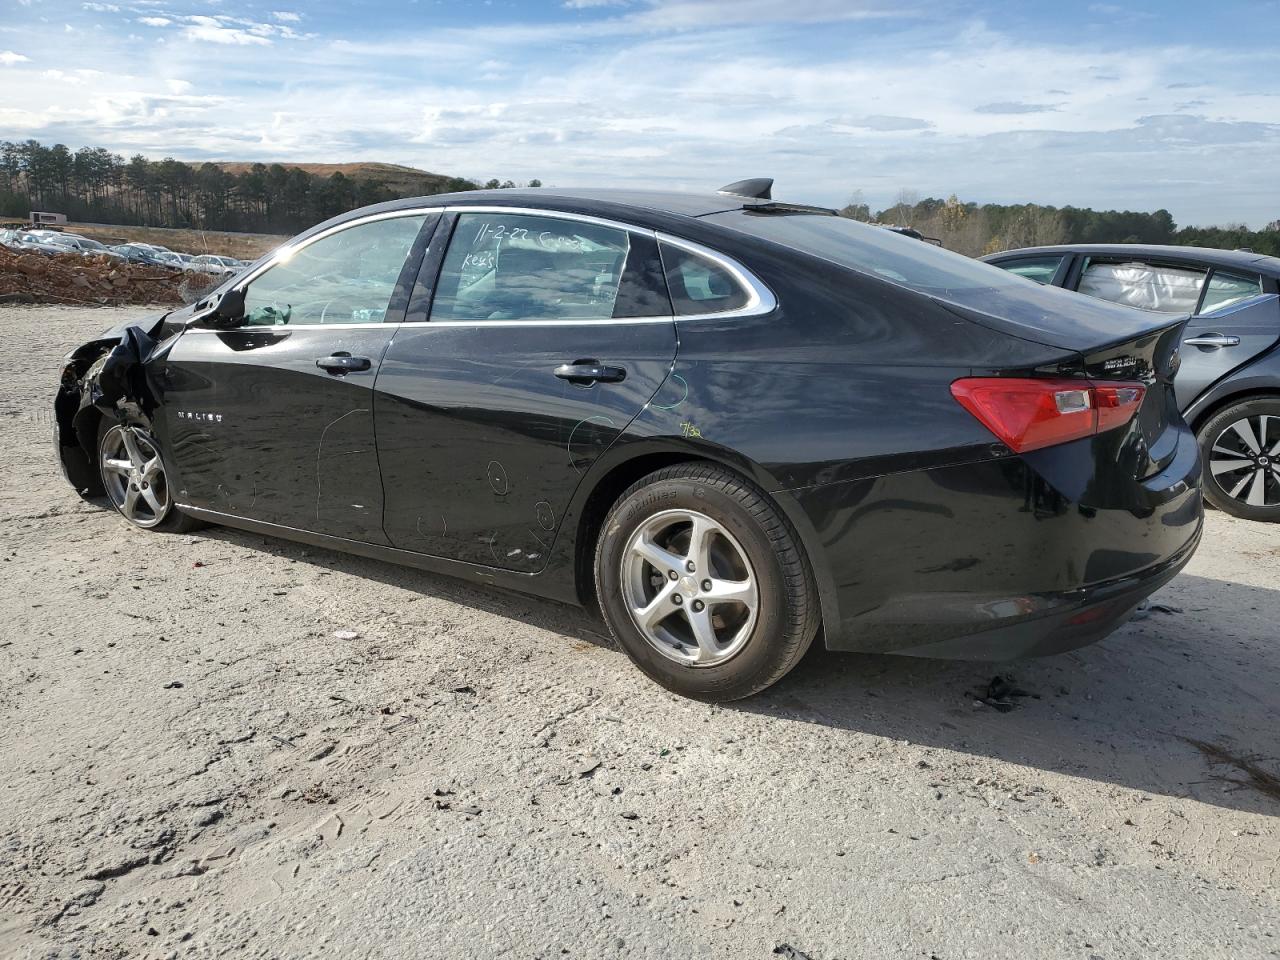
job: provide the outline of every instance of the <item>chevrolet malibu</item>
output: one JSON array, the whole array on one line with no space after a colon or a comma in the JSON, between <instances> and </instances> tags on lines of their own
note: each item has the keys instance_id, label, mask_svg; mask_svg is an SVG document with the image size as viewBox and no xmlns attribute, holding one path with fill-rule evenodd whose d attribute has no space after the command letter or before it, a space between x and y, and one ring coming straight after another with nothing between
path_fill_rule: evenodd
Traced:
<instances>
[{"instance_id":1,"label":"chevrolet malibu","mask_svg":"<svg viewBox=\"0 0 1280 960\"><path fill-rule=\"evenodd\" d=\"M683 696L722 701L752 695L783 677L818 636L830 649L991 660L1063 651L1104 637L1191 558L1202 525L1198 444L1179 414L1172 387L1184 321L1076 296L825 210L770 199L770 180L747 180L707 194L592 190L502 190L396 201L347 213L299 235L190 307L104 334L68 355L56 400L55 444L66 477L84 496L103 496L134 527L170 533L213 522L598 608L624 651L652 679Z\"/></svg>"}]
</instances>

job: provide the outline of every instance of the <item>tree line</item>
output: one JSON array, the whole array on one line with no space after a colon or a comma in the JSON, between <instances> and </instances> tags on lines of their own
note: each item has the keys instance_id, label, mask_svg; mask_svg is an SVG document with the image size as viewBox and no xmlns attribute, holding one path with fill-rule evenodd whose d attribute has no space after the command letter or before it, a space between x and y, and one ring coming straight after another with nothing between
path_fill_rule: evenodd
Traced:
<instances>
[{"instance_id":1,"label":"tree line","mask_svg":"<svg viewBox=\"0 0 1280 960\"><path fill-rule=\"evenodd\" d=\"M168 157L156 162L138 154L127 159L104 148L49 146L30 140L19 143L0 140L0 217L25 218L32 209L65 213L71 221L287 234L355 208L400 197L516 186L512 181L479 181L433 174L407 175L405 182L389 183L371 176L317 175L297 167L256 163L235 174L210 162L194 165ZM1022 204L1008 205L961 202L957 197L920 199L914 191L902 190L894 204L875 213L857 192L839 213L859 220L909 226L955 250L972 256L1019 247L1059 243L1131 242L1253 249L1259 253L1280 256L1280 219L1255 232L1242 225L1179 228L1168 211L1140 212Z\"/></svg>"},{"instance_id":2,"label":"tree line","mask_svg":"<svg viewBox=\"0 0 1280 960\"><path fill-rule=\"evenodd\" d=\"M84 147L74 151L62 144L47 146L30 139L20 143L0 141L0 216L25 219L32 209L65 213L71 221L269 233L292 233L345 211L398 197L515 186L514 182L494 179L484 184L465 178L423 174L408 185L391 186L375 177L349 176L337 171L327 177L280 164L254 164L234 174L213 163L191 164L168 157L157 162L138 154L127 159L104 148Z\"/></svg>"},{"instance_id":3,"label":"tree line","mask_svg":"<svg viewBox=\"0 0 1280 960\"><path fill-rule=\"evenodd\" d=\"M1227 249L1248 248L1262 254L1280 257L1280 218L1259 231L1250 230L1244 225L1179 228L1168 211L1140 212L1023 204L1008 205L962 202L957 197L920 199L914 191L902 190L894 205L874 213L857 192L841 211L841 215L868 222L876 222L913 227L925 236L940 240L945 247L972 256L1021 247L1070 243L1141 243L1201 246Z\"/></svg>"}]
</instances>

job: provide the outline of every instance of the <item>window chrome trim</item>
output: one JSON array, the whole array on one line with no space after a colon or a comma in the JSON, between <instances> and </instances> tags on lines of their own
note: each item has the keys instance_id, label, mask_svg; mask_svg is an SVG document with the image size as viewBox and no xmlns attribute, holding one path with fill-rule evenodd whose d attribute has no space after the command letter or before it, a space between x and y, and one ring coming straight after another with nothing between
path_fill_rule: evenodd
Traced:
<instances>
[{"instance_id":1,"label":"window chrome trim","mask_svg":"<svg viewBox=\"0 0 1280 960\"><path fill-rule=\"evenodd\" d=\"M703 245L651 229L595 216L540 208L493 205L472 206L453 204L445 206L424 206L372 214L342 222L297 242L280 245L264 262L230 286L242 290L271 268L290 259L297 251L344 230L383 220L448 213L492 213L535 216L579 222L651 236L659 243L666 243L706 258L724 268L749 295L748 303L735 310L698 314L586 319L435 321L372 321L359 323L259 325L231 328L235 330L358 329L383 325L396 328L406 327L601 326L624 324L661 323L745 317L768 314L777 308L777 300L771 290L745 267L731 257ZM224 333L228 331L212 328L188 327L187 332Z\"/></svg>"}]
</instances>

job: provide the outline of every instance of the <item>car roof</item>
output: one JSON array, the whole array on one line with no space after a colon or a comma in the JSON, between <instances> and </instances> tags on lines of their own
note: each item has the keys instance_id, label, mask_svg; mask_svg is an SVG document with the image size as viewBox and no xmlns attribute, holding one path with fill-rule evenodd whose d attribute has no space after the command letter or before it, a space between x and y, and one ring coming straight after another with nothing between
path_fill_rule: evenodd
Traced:
<instances>
[{"instance_id":1,"label":"car roof","mask_svg":"<svg viewBox=\"0 0 1280 960\"><path fill-rule=\"evenodd\" d=\"M622 206L682 216L697 217L741 207L747 198L726 195L711 191L689 192L670 190L618 188L517 188L513 189L471 191L422 200L446 199L448 204L471 205L506 204L517 200L520 205L539 204L558 207L579 207L587 205Z\"/></svg>"},{"instance_id":2,"label":"car roof","mask_svg":"<svg viewBox=\"0 0 1280 960\"><path fill-rule=\"evenodd\" d=\"M1141 244L1065 244L1014 249L984 256L984 260L993 261L1015 256L1051 255L1073 253L1110 257L1163 259L1199 263L1209 266L1232 268L1263 272L1280 278L1280 259L1250 251L1175 245Z\"/></svg>"}]
</instances>

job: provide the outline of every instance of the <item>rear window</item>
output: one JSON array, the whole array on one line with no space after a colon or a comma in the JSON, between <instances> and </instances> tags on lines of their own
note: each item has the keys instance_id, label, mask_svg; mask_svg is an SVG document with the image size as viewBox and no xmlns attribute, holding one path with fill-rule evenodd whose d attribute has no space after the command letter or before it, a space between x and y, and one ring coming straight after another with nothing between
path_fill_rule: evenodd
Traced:
<instances>
[{"instance_id":1,"label":"rear window","mask_svg":"<svg viewBox=\"0 0 1280 960\"><path fill-rule=\"evenodd\" d=\"M843 217L801 213L756 213L740 210L715 214L702 219L779 243L832 262L932 296L945 297L969 291L1000 289L1025 290L1028 281L997 267L879 227L871 226Z\"/></svg>"},{"instance_id":2,"label":"rear window","mask_svg":"<svg viewBox=\"0 0 1280 960\"><path fill-rule=\"evenodd\" d=\"M750 296L727 269L709 258L687 249L663 242L660 246L667 284L674 311L679 316L695 316L739 310L749 303Z\"/></svg>"},{"instance_id":3,"label":"rear window","mask_svg":"<svg viewBox=\"0 0 1280 960\"><path fill-rule=\"evenodd\" d=\"M1030 257L1013 260L1003 260L993 264L1004 270L1042 284L1051 283L1064 259L1063 255Z\"/></svg>"}]
</instances>

